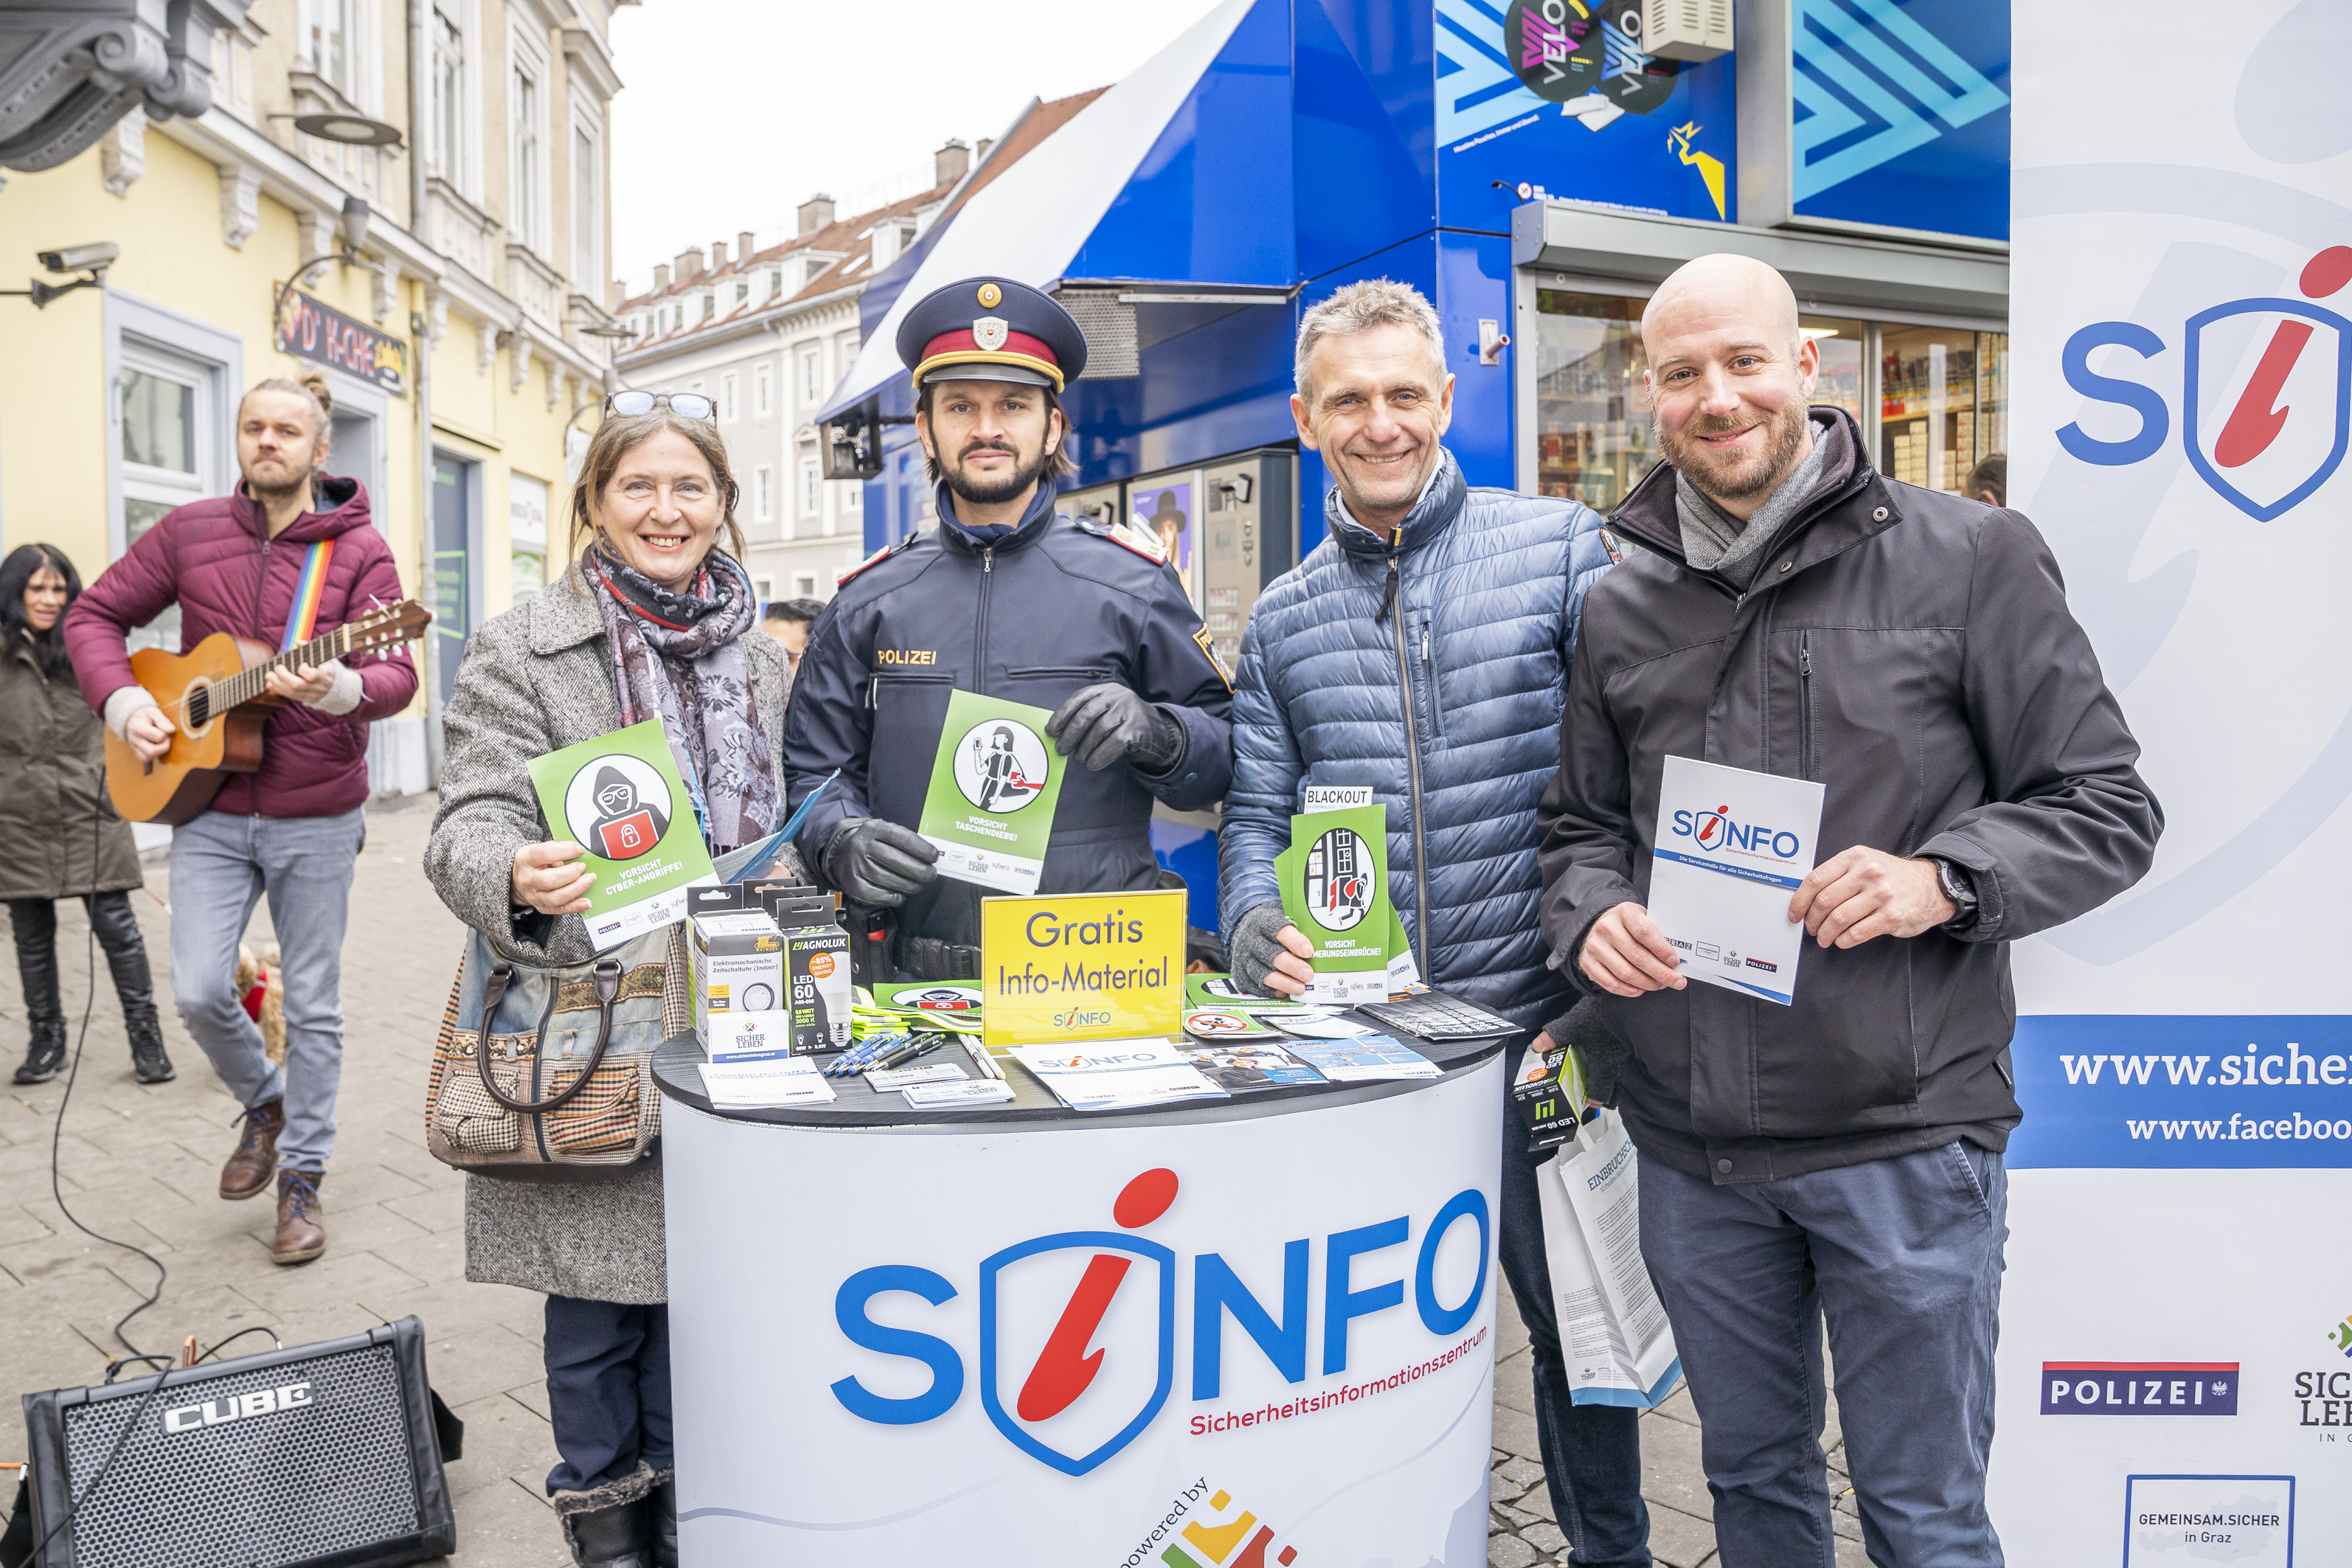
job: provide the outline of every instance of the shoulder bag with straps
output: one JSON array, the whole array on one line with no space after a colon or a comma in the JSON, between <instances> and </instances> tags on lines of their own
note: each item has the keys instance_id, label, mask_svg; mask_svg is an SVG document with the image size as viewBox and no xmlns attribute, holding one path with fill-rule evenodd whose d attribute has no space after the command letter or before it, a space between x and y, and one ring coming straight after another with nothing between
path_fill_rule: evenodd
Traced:
<instances>
[{"instance_id":1,"label":"shoulder bag with straps","mask_svg":"<svg viewBox=\"0 0 2352 1568\"><path fill-rule=\"evenodd\" d=\"M652 1076L652 1058L662 1042L692 1030L683 923L646 934L585 963L535 966L504 954L478 931L471 933L439 1034L429 1081L426 1113L428 1149L441 1162L481 1175L540 1181L593 1180L622 1173L652 1152L659 1135L659 1096Z\"/></svg>"}]
</instances>

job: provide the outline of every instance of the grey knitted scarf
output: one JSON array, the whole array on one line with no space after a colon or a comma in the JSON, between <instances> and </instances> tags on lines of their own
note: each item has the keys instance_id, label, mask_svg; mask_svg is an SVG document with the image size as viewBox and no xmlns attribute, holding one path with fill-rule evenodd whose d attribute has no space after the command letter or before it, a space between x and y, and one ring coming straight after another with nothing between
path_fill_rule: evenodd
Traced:
<instances>
[{"instance_id":1,"label":"grey knitted scarf","mask_svg":"<svg viewBox=\"0 0 2352 1568\"><path fill-rule=\"evenodd\" d=\"M1784 526L1825 484L1843 481L1853 464L1843 424L1814 420L1812 447L1745 523L1727 513L1678 470L1675 477L1676 509L1685 561L1694 570L1712 570L1744 591L1750 585L1762 556Z\"/></svg>"}]
</instances>

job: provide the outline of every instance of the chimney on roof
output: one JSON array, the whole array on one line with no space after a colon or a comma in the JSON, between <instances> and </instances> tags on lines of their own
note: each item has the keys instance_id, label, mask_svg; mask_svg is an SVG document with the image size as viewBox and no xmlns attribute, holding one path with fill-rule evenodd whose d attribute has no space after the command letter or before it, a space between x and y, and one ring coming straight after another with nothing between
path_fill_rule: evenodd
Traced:
<instances>
[{"instance_id":1,"label":"chimney on roof","mask_svg":"<svg viewBox=\"0 0 2352 1568\"><path fill-rule=\"evenodd\" d=\"M656 264L653 269L653 290L657 292L669 288L671 281L671 268L669 264Z\"/></svg>"},{"instance_id":2,"label":"chimney on roof","mask_svg":"<svg viewBox=\"0 0 2352 1568\"><path fill-rule=\"evenodd\" d=\"M737 242L737 257L739 264L749 263L756 249L754 231L740 231Z\"/></svg>"},{"instance_id":3,"label":"chimney on roof","mask_svg":"<svg viewBox=\"0 0 2352 1568\"><path fill-rule=\"evenodd\" d=\"M705 267L703 251L698 247L688 247L677 254L675 258L676 277L682 282L703 271Z\"/></svg>"},{"instance_id":4,"label":"chimney on roof","mask_svg":"<svg viewBox=\"0 0 2352 1568\"><path fill-rule=\"evenodd\" d=\"M617 310L628 297L628 291L624 280L614 279L608 282L608 310Z\"/></svg>"},{"instance_id":5,"label":"chimney on roof","mask_svg":"<svg viewBox=\"0 0 2352 1568\"><path fill-rule=\"evenodd\" d=\"M974 151L974 163L984 162L994 143L994 138L982 138L978 142Z\"/></svg>"},{"instance_id":6,"label":"chimney on roof","mask_svg":"<svg viewBox=\"0 0 2352 1568\"><path fill-rule=\"evenodd\" d=\"M950 184L961 179L970 169L971 162L971 147L961 139L950 139L935 153L935 184Z\"/></svg>"},{"instance_id":7,"label":"chimney on roof","mask_svg":"<svg viewBox=\"0 0 2352 1568\"><path fill-rule=\"evenodd\" d=\"M724 239L713 241L711 248L711 265L714 269L723 268L728 262L728 245Z\"/></svg>"},{"instance_id":8,"label":"chimney on roof","mask_svg":"<svg viewBox=\"0 0 2352 1568\"><path fill-rule=\"evenodd\" d=\"M799 205L797 210L798 236L805 237L827 226L835 221L835 200L829 194L817 193Z\"/></svg>"}]
</instances>

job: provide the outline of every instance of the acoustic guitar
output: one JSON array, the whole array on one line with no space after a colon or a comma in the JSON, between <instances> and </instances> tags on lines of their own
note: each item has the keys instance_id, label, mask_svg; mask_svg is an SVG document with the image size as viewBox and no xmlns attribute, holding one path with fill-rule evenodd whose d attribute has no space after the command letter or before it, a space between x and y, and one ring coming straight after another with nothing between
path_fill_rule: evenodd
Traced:
<instances>
[{"instance_id":1,"label":"acoustic guitar","mask_svg":"<svg viewBox=\"0 0 2352 1568\"><path fill-rule=\"evenodd\" d=\"M175 727L165 753L145 762L110 730L105 734L107 784L115 808L124 819L178 826L205 812L230 773L255 772L262 763L267 710L287 704L267 690L268 673L389 648L421 637L433 617L418 602L406 600L361 617L283 653L226 631L208 636L184 656L152 647L130 654L132 673Z\"/></svg>"}]
</instances>

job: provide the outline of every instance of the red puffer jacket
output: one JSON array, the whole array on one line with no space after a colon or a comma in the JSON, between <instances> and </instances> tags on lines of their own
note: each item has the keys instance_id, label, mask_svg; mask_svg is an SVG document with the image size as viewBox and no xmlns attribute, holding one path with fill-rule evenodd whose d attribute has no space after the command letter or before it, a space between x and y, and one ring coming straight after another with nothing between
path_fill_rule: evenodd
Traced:
<instances>
[{"instance_id":1,"label":"red puffer jacket","mask_svg":"<svg viewBox=\"0 0 2352 1568\"><path fill-rule=\"evenodd\" d=\"M111 693L136 683L125 652L126 637L177 603L182 610L181 651L223 630L277 647L282 637L310 542L335 540L313 633L327 632L404 596L390 549L372 525L366 493L355 479L329 478L316 481L316 496L332 510L305 512L273 540L261 508L243 493L184 505L164 516L79 597L65 623L64 636L84 698L100 712ZM338 716L299 703L269 711L262 766L253 773L232 773L212 805L215 812L282 817L332 816L362 805L369 792L364 763L369 722L401 712L417 691L418 677L404 647L384 657L363 655L353 660L364 694L354 711Z\"/></svg>"}]
</instances>

